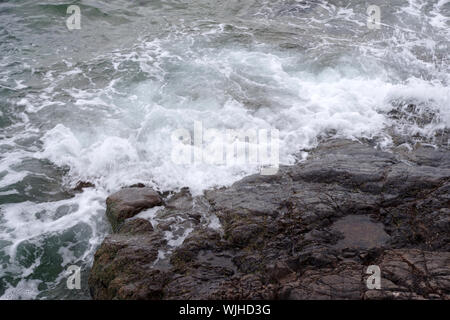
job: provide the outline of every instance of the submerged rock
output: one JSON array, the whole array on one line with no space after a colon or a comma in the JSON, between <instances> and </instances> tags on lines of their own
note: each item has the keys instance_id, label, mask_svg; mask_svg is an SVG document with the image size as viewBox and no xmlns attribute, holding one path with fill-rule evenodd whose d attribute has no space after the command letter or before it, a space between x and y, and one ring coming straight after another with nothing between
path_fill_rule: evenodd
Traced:
<instances>
[{"instance_id":1,"label":"submerged rock","mask_svg":"<svg viewBox=\"0 0 450 320\"><path fill-rule=\"evenodd\" d=\"M72 190L79 192L83 191L83 189L88 188L95 188L95 185L93 183L89 182L82 181L78 181L74 189Z\"/></svg>"},{"instance_id":2,"label":"submerged rock","mask_svg":"<svg viewBox=\"0 0 450 320\"><path fill-rule=\"evenodd\" d=\"M345 140L336 140L322 144L312 152L308 160L290 167L281 167L277 174L272 176L255 175L247 177L227 188L206 191L203 196L193 197L186 188L165 201L167 206L159 211L153 226L147 224L141 219L127 220L116 234L107 237L96 254L90 277L91 292L94 299L434 299L450 299L450 169L448 165L450 151L442 150L429 156L429 162L420 147L417 155L412 151L407 154L382 152L368 145ZM371 264L381 268L381 290L368 289L366 269ZM177 241L167 241L169 230L175 230L180 235ZM220 229L211 222L213 216L220 221ZM125 203L130 200L122 192L121 200ZM133 215L135 211L131 214L120 214L122 220Z\"/></svg>"}]
</instances>

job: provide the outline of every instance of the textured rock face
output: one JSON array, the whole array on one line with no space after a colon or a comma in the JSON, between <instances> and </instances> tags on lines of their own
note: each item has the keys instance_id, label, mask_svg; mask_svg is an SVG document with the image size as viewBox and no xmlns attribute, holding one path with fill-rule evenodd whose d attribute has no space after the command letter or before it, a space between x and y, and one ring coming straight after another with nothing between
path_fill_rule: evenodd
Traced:
<instances>
[{"instance_id":1,"label":"textured rock face","mask_svg":"<svg viewBox=\"0 0 450 320\"><path fill-rule=\"evenodd\" d=\"M120 228L119 232L111 235L106 238L100 248L95 255L95 263L91 271L91 275L96 275L90 277L89 282L92 296L98 299L155 299L163 297L163 288L166 276L164 272L151 268L158 255L158 249L164 242L160 235L153 232L153 228L147 220L140 219L136 219L127 222Z\"/></svg>"},{"instance_id":2,"label":"textured rock face","mask_svg":"<svg viewBox=\"0 0 450 320\"><path fill-rule=\"evenodd\" d=\"M125 220L134 216L143 210L162 204L162 200L157 192L150 188L144 187L129 187L121 190L113 194L106 199L107 209L106 213L109 220L114 231L116 231Z\"/></svg>"},{"instance_id":3,"label":"textured rock face","mask_svg":"<svg viewBox=\"0 0 450 320\"><path fill-rule=\"evenodd\" d=\"M185 189L166 200L166 207L151 217L152 224L142 219L127 220L117 233L106 238L96 255L90 278L92 296L96 299L318 299L450 299L450 182L449 151L427 152L421 146L410 152L393 153L381 152L367 145L344 140L337 140L320 145L305 162L289 167L282 167L275 176L250 176L227 188L207 191L202 197L194 197ZM369 290L366 285L368 265L378 265L381 271L381 290Z\"/></svg>"}]
</instances>

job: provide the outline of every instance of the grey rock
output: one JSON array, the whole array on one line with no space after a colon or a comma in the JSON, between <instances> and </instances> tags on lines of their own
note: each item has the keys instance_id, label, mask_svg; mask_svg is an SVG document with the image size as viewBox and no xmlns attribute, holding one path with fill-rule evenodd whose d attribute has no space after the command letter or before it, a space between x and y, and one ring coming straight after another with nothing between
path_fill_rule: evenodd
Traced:
<instances>
[{"instance_id":1,"label":"grey rock","mask_svg":"<svg viewBox=\"0 0 450 320\"><path fill-rule=\"evenodd\" d=\"M169 272L152 267L158 256L158 249L163 246L165 242L161 234L153 232L153 228L148 220L138 219L125 221L118 233L112 234L105 239L95 255L95 262L90 273L89 284L91 295L96 299L159 299L163 297L163 289L165 284L169 277Z\"/></svg>"},{"instance_id":2,"label":"grey rock","mask_svg":"<svg viewBox=\"0 0 450 320\"><path fill-rule=\"evenodd\" d=\"M245 178L229 187L207 191L201 196L193 197L186 188L166 199L166 207L157 212L153 228L142 221L127 220L117 233L106 238L96 255L90 278L92 296L96 299L135 299L139 298L178 299L448 299L450 294L450 222L450 169L448 165L450 150L442 149L428 153L423 148L390 152L381 151L368 144L345 140L332 140L321 144L313 150L307 160L292 166L282 166L275 176L254 175ZM365 283L368 265L378 265L381 269L381 290L369 290ZM179 247L164 240L168 232L181 241ZM219 219L222 228L213 230L210 223L213 216ZM158 258L158 252L163 252L164 258ZM182 237L190 229L190 235Z\"/></svg>"},{"instance_id":3,"label":"grey rock","mask_svg":"<svg viewBox=\"0 0 450 320\"><path fill-rule=\"evenodd\" d=\"M113 231L117 231L120 226L125 220L134 216L146 209L162 204L162 200L158 193L151 188L147 187L132 187L128 188L125 188L109 196L106 200L107 207L106 214L113 229Z\"/></svg>"},{"instance_id":4,"label":"grey rock","mask_svg":"<svg viewBox=\"0 0 450 320\"><path fill-rule=\"evenodd\" d=\"M385 245L389 241L390 237L383 229L383 224L372 222L368 216L364 215L351 215L340 219L334 223L331 229L340 232L344 235L344 238L338 242L334 247L342 249L349 248L364 248L368 249Z\"/></svg>"}]
</instances>

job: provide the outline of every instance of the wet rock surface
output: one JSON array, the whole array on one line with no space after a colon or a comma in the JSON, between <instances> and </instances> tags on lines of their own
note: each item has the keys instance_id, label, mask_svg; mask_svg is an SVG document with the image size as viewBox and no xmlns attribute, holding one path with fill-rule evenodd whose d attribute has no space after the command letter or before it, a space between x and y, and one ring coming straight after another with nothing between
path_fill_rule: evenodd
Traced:
<instances>
[{"instance_id":1,"label":"wet rock surface","mask_svg":"<svg viewBox=\"0 0 450 320\"><path fill-rule=\"evenodd\" d=\"M153 228L148 220L140 219L135 219L128 222L121 227L118 232L111 235L106 238L95 255L95 263L91 271L91 276L89 280L91 295L98 299L157 299L163 297L163 288L166 281L166 272L151 268L158 255L158 248L165 243L158 233L153 232Z\"/></svg>"},{"instance_id":2,"label":"wet rock surface","mask_svg":"<svg viewBox=\"0 0 450 320\"><path fill-rule=\"evenodd\" d=\"M107 237L97 252L89 281L92 297L96 299L450 299L450 152L444 149L427 153L421 145L413 150L389 153L378 150L369 145L345 140L335 140L322 144L312 152L306 161L293 166L283 167L273 176L249 176L227 188L206 191L203 196L193 197L186 188L168 197L157 211L140 209L120 216L128 218L138 213L134 218L125 220L115 233ZM366 269L371 265L378 265L381 271L381 289L368 289Z\"/></svg>"},{"instance_id":3,"label":"wet rock surface","mask_svg":"<svg viewBox=\"0 0 450 320\"><path fill-rule=\"evenodd\" d=\"M361 249L367 249L381 247L385 245L391 237L384 231L384 224L373 222L368 216L362 215L352 215L341 218L332 225L331 230L339 232L343 234L343 238L336 243L335 248L344 249L350 248Z\"/></svg>"},{"instance_id":4,"label":"wet rock surface","mask_svg":"<svg viewBox=\"0 0 450 320\"><path fill-rule=\"evenodd\" d=\"M135 187L125 188L111 195L106 199L107 209L106 214L111 225L115 232L125 220L134 216L143 210L162 204L162 200L159 194L151 188L139 186Z\"/></svg>"}]
</instances>

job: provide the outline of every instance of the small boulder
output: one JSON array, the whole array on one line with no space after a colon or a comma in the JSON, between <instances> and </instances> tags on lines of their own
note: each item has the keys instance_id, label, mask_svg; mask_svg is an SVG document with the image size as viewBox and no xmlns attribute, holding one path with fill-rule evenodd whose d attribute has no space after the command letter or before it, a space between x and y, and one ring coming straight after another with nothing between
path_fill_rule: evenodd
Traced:
<instances>
[{"instance_id":1,"label":"small boulder","mask_svg":"<svg viewBox=\"0 0 450 320\"><path fill-rule=\"evenodd\" d=\"M107 207L106 214L114 232L116 232L125 220L134 216L142 211L156 206L162 204L162 199L156 191L148 187L140 188L134 187L132 188L125 188L109 196L106 200Z\"/></svg>"}]
</instances>

